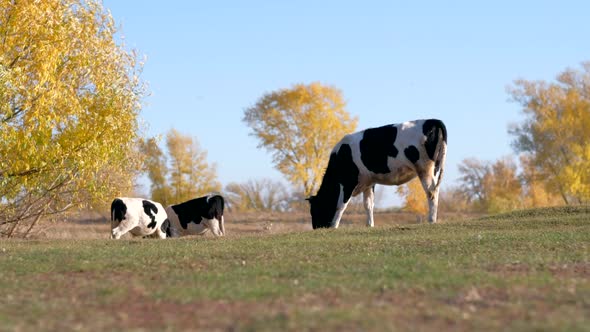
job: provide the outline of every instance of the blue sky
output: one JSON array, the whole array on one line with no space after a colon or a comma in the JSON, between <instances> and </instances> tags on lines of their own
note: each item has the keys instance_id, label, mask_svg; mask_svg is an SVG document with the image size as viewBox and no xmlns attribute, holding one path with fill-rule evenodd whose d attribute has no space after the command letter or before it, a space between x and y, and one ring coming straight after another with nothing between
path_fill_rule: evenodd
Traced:
<instances>
[{"instance_id":1,"label":"blue sky","mask_svg":"<svg viewBox=\"0 0 590 332\"><path fill-rule=\"evenodd\" d=\"M505 88L518 78L551 80L566 67L577 67L580 62L590 60L590 1L243 1L172 1L104 0L103 5L110 10L124 37L126 46L135 49L146 58L142 79L148 82L151 93L142 112L150 135L163 134L173 127L183 133L196 137L208 154L208 160L217 164L219 180L225 185L231 182L265 177L282 180L282 175L273 168L271 154L257 147L258 143L241 120L245 108L251 106L265 93L300 83L321 82L341 89L346 100L348 112L359 117L359 129L421 118L440 118L446 123L449 135L446 177L443 187L454 184L459 175L457 165L465 158L473 157L483 160L492 160L512 154L507 127L510 123L522 120L519 105L511 102ZM391 204L396 199L387 194L384 205Z\"/></svg>"}]
</instances>

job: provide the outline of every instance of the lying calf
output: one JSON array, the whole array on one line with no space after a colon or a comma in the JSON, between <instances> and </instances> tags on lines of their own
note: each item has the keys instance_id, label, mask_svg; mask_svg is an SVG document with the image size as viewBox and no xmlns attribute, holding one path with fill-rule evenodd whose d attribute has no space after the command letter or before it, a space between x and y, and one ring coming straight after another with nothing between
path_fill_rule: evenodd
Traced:
<instances>
[{"instance_id":1,"label":"lying calf","mask_svg":"<svg viewBox=\"0 0 590 332\"><path fill-rule=\"evenodd\" d=\"M210 195L202 197L196 198L179 204L168 206L166 212L170 221L169 233L173 234L178 230L181 235L201 235L205 233L209 230L216 236L221 236L225 235L225 230L223 214L224 206L224 200L222 196L218 195Z\"/></svg>"},{"instance_id":2,"label":"lying calf","mask_svg":"<svg viewBox=\"0 0 590 332\"><path fill-rule=\"evenodd\" d=\"M165 210L161 204L153 201L141 198L134 198L123 197L114 199L111 205L111 239L118 239L128 232L135 236L148 236L153 234L162 239L166 238L167 231L171 234L170 224Z\"/></svg>"}]
</instances>

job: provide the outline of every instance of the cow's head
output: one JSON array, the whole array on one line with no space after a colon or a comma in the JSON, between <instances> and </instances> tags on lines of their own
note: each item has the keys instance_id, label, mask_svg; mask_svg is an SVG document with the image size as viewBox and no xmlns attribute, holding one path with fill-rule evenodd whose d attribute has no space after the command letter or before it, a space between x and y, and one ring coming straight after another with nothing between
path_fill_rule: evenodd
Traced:
<instances>
[{"instance_id":1,"label":"cow's head","mask_svg":"<svg viewBox=\"0 0 590 332\"><path fill-rule=\"evenodd\" d=\"M320 228L327 228L331 227L336 211L336 207L331 204L320 196L312 196L306 199L310 202L310 212L312 220L312 225L313 229Z\"/></svg>"}]
</instances>

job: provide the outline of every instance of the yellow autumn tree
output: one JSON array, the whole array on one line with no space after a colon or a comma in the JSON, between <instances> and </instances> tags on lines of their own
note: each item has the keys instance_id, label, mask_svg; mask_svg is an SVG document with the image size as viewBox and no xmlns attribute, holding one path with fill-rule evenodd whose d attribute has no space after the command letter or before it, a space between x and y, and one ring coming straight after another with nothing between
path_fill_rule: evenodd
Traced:
<instances>
[{"instance_id":1,"label":"yellow autumn tree","mask_svg":"<svg viewBox=\"0 0 590 332\"><path fill-rule=\"evenodd\" d=\"M520 162L522 169L522 177L525 183L525 196L523 202L525 206L534 208L539 207L556 206L564 203L560 197L560 196L547 190L547 184L541 176L542 172L531 157L526 155L520 157Z\"/></svg>"},{"instance_id":2,"label":"yellow autumn tree","mask_svg":"<svg viewBox=\"0 0 590 332\"><path fill-rule=\"evenodd\" d=\"M207 151L201 148L196 138L183 134L172 128L166 135L166 145L170 162L168 180L172 201L164 203L171 204L178 203L198 197L213 192L219 192L221 189L221 184L217 181L216 166L207 162Z\"/></svg>"},{"instance_id":3,"label":"yellow autumn tree","mask_svg":"<svg viewBox=\"0 0 590 332\"><path fill-rule=\"evenodd\" d=\"M115 24L108 11L104 10L99 0L72 0L22 1L0 0L0 235L9 237L27 233L43 217L56 216L72 207L111 200L113 196L131 191L139 161L135 141L138 134L138 123L137 119L144 88L139 76L141 67L136 60L136 55L117 42Z\"/></svg>"},{"instance_id":4,"label":"yellow autumn tree","mask_svg":"<svg viewBox=\"0 0 590 332\"><path fill-rule=\"evenodd\" d=\"M460 190L467 199L471 203L479 210L490 213L513 210L524 206L522 201L523 195L523 187L519 179L516 164L509 158L502 158L492 163L485 162L472 158L461 161L459 166L460 178Z\"/></svg>"},{"instance_id":5,"label":"yellow autumn tree","mask_svg":"<svg viewBox=\"0 0 590 332\"><path fill-rule=\"evenodd\" d=\"M462 189L458 186L453 186L441 190L438 207L439 211L452 212L468 212L473 211L473 204L471 204Z\"/></svg>"},{"instance_id":6,"label":"yellow autumn tree","mask_svg":"<svg viewBox=\"0 0 590 332\"><path fill-rule=\"evenodd\" d=\"M167 205L173 201L172 192L167 180L168 173L167 158L165 154L159 146L158 139L151 137L153 138L143 139L139 141L140 151L144 157L143 170L147 175L150 180L150 198L165 205Z\"/></svg>"},{"instance_id":7,"label":"yellow autumn tree","mask_svg":"<svg viewBox=\"0 0 590 332\"><path fill-rule=\"evenodd\" d=\"M540 178L544 179L547 189L550 193L560 195L565 204L582 204L590 201L590 136L590 78L590 61L582 64L582 70L568 69L558 75L555 82L517 80L509 92L514 100L522 106L525 117L523 122L512 127L509 131L515 138L513 146L518 153L527 157L535 166Z\"/></svg>"},{"instance_id":8,"label":"yellow autumn tree","mask_svg":"<svg viewBox=\"0 0 590 332\"><path fill-rule=\"evenodd\" d=\"M514 210L523 207L523 187L517 172L517 167L511 158L501 158L491 164L490 171L484 180L487 193L486 210L490 213Z\"/></svg>"},{"instance_id":9,"label":"yellow autumn tree","mask_svg":"<svg viewBox=\"0 0 590 332\"><path fill-rule=\"evenodd\" d=\"M424 215L428 210L428 203L425 192L419 179L415 178L406 184L397 187L396 190L404 200L403 207L404 211L412 212L417 214Z\"/></svg>"},{"instance_id":10,"label":"yellow autumn tree","mask_svg":"<svg viewBox=\"0 0 590 332\"><path fill-rule=\"evenodd\" d=\"M221 190L221 184L217 181L216 165L207 163L207 150L202 149L196 138L181 133L175 129L170 129L165 137L165 150L160 147L156 138L151 138L140 141L140 151L144 156L143 171L148 177L150 181L150 198L165 205L175 204Z\"/></svg>"},{"instance_id":11,"label":"yellow autumn tree","mask_svg":"<svg viewBox=\"0 0 590 332\"><path fill-rule=\"evenodd\" d=\"M254 106L246 109L243 120L252 130L252 135L260 140L259 147L264 147L272 153L275 166L295 186L301 188L306 196L316 191L323 175L332 148L344 135L354 131L358 120L350 116L346 110L341 91L336 88L318 83L312 83L308 85L297 84L289 89L283 89L268 93L262 96Z\"/></svg>"}]
</instances>

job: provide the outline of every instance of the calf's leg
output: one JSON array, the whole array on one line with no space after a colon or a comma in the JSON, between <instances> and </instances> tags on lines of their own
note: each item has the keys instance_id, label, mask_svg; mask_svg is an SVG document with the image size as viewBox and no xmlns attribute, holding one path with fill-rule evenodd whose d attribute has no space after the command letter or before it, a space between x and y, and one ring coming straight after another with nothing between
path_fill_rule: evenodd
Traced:
<instances>
[{"instance_id":1,"label":"calf's leg","mask_svg":"<svg viewBox=\"0 0 590 332\"><path fill-rule=\"evenodd\" d=\"M420 180L427 197L429 207L428 218L428 223L437 223L438 196L439 198L439 187L436 186L433 170L429 172L425 172L424 174L419 175Z\"/></svg>"},{"instance_id":2,"label":"calf's leg","mask_svg":"<svg viewBox=\"0 0 590 332\"><path fill-rule=\"evenodd\" d=\"M162 231L161 226L159 228L158 226L155 233L157 234L158 238L162 239L166 239L166 232L164 231Z\"/></svg>"},{"instance_id":3,"label":"calf's leg","mask_svg":"<svg viewBox=\"0 0 590 332\"><path fill-rule=\"evenodd\" d=\"M193 235L202 235L206 233L209 229L209 227L204 222L208 219L202 219L199 224L192 223L192 222L187 225L187 227L186 234Z\"/></svg>"},{"instance_id":4,"label":"calf's leg","mask_svg":"<svg viewBox=\"0 0 590 332\"><path fill-rule=\"evenodd\" d=\"M212 231L212 233L216 236L222 236L223 234L220 228L220 222L215 218L211 219L202 219L204 220L200 223L203 224Z\"/></svg>"},{"instance_id":5,"label":"calf's leg","mask_svg":"<svg viewBox=\"0 0 590 332\"><path fill-rule=\"evenodd\" d=\"M372 186L364 191L363 194L363 201L365 210L367 214L367 227L374 227L374 219L373 215L374 205L374 186Z\"/></svg>"},{"instance_id":6,"label":"calf's leg","mask_svg":"<svg viewBox=\"0 0 590 332\"><path fill-rule=\"evenodd\" d=\"M351 194L346 192L344 186L340 184L340 192L337 203L337 207L333 221L331 227L336 228L338 228L341 218L350 200ZM352 190L349 191L352 192Z\"/></svg>"},{"instance_id":7,"label":"calf's leg","mask_svg":"<svg viewBox=\"0 0 590 332\"><path fill-rule=\"evenodd\" d=\"M120 221L119 225L111 230L111 239L119 239L125 234L135 227L137 223L127 222L130 220L125 220L121 222Z\"/></svg>"},{"instance_id":8,"label":"calf's leg","mask_svg":"<svg viewBox=\"0 0 590 332\"><path fill-rule=\"evenodd\" d=\"M220 223L221 235L224 236L225 234L225 230L224 219L223 215L219 218L221 218Z\"/></svg>"}]
</instances>

